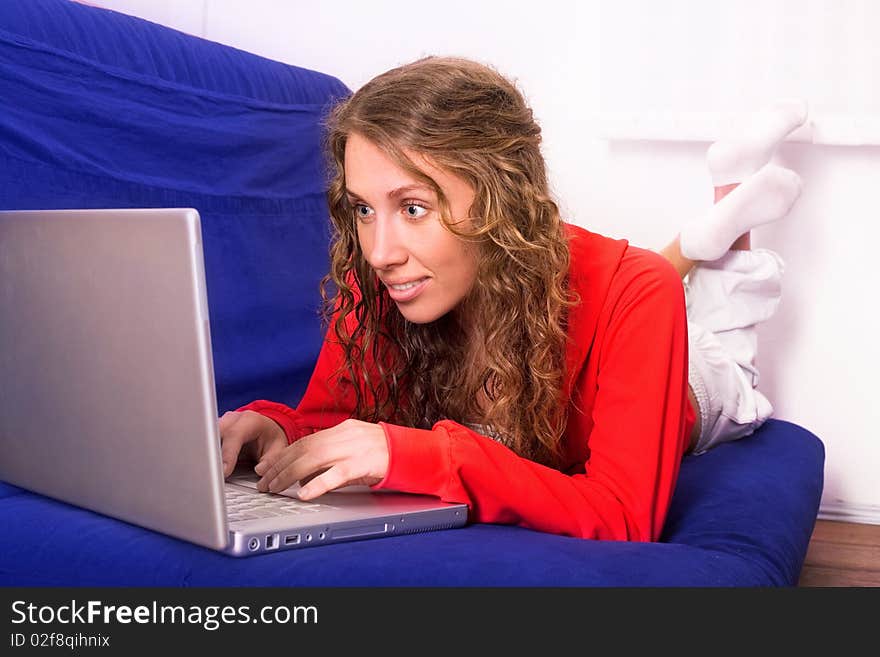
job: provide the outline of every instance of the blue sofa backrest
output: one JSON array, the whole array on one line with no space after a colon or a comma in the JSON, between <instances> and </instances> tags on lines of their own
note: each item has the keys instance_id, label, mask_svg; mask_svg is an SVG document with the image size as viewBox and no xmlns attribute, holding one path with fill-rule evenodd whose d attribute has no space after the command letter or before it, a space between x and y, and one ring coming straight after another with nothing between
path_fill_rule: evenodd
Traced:
<instances>
[{"instance_id":1,"label":"blue sofa backrest","mask_svg":"<svg viewBox=\"0 0 880 657\"><path fill-rule=\"evenodd\" d=\"M119 13L62 0L2 0L0 10L0 209L164 207L195 207L201 214L219 411L224 411L261 397L294 405L303 393L321 342L319 281L328 268L326 179L321 151L321 120L331 105L351 91L332 76L276 62Z\"/></svg>"}]
</instances>

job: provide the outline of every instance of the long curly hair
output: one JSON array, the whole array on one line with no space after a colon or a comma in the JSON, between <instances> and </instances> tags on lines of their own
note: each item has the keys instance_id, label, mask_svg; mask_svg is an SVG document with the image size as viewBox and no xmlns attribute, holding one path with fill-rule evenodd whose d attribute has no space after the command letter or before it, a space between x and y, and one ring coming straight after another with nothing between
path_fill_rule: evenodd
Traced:
<instances>
[{"instance_id":1,"label":"long curly hair","mask_svg":"<svg viewBox=\"0 0 880 657\"><path fill-rule=\"evenodd\" d=\"M336 106L325 121L330 182L328 200L332 223L331 270L321 283L326 315L345 356L339 384L354 387L357 402L354 417L371 422L388 421L426 429L442 418L480 427L520 455L557 468L560 464L560 442L568 419L562 396L567 309L573 302L568 291L569 250L557 204L550 196L544 160L540 151L541 131L518 88L489 66L461 58L428 57L383 73ZM443 225L460 238L477 244L479 263L476 281L461 304L468 312L453 312L427 324L415 324L402 317L360 250L354 210L346 195L344 160L347 139L353 132L373 143L409 174L435 191ZM475 191L468 230L452 224L449 202L439 185L415 165L404 151L418 153L439 168L464 179ZM461 316L477 317L479 321L462 324Z\"/></svg>"}]
</instances>

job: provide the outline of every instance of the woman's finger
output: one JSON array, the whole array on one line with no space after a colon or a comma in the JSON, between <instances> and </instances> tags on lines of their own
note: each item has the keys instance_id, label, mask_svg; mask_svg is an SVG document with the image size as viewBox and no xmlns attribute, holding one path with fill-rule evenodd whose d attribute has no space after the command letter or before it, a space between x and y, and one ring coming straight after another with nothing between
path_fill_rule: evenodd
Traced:
<instances>
[{"instance_id":1,"label":"woman's finger","mask_svg":"<svg viewBox=\"0 0 880 657\"><path fill-rule=\"evenodd\" d=\"M273 441L262 453L258 455L258 461L254 468L255 473L261 476L271 463L276 461L289 445L286 441Z\"/></svg>"},{"instance_id":2,"label":"woman's finger","mask_svg":"<svg viewBox=\"0 0 880 657\"><path fill-rule=\"evenodd\" d=\"M220 419L218 423L221 445L221 453L224 477L228 477L234 469L245 438L244 433L238 429L238 423L241 418L242 413L235 413L230 411L224 414Z\"/></svg>"},{"instance_id":3,"label":"woman's finger","mask_svg":"<svg viewBox=\"0 0 880 657\"><path fill-rule=\"evenodd\" d=\"M258 438L262 430L262 415L247 411L249 412L227 412L220 419L219 424L220 430L221 448L224 476L228 476L232 473L245 446Z\"/></svg>"},{"instance_id":4,"label":"woman's finger","mask_svg":"<svg viewBox=\"0 0 880 657\"><path fill-rule=\"evenodd\" d=\"M319 470L299 480L300 486L306 486L311 480L327 471L330 468L324 468L326 469Z\"/></svg>"},{"instance_id":5,"label":"woman's finger","mask_svg":"<svg viewBox=\"0 0 880 657\"><path fill-rule=\"evenodd\" d=\"M351 478L349 474L343 466L337 465L328 469L323 473L312 478L308 484L301 487L298 493L298 498L305 501L313 499L338 488L344 486L350 482Z\"/></svg>"},{"instance_id":6,"label":"woman's finger","mask_svg":"<svg viewBox=\"0 0 880 657\"><path fill-rule=\"evenodd\" d=\"M329 450L323 445L307 442L303 439L282 450L276 459L266 459L267 464L257 485L257 489L262 492L281 492L303 478L333 465L333 450Z\"/></svg>"}]
</instances>

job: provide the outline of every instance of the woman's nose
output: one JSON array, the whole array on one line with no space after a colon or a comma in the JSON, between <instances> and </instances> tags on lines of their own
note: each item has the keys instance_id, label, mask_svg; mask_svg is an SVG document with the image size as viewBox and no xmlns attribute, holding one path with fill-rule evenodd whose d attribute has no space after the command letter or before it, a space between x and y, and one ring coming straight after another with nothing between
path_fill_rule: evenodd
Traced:
<instances>
[{"instance_id":1,"label":"woman's nose","mask_svg":"<svg viewBox=\"0 0 880 657\"><path fill-rule=\"evenodd\" d=\"M394 217L377 217L372 225L372 241L370 252L365 254L372 267L376 269L384 269L405 263L408 257L405 236Z\"/></svg>"}]
</instances>

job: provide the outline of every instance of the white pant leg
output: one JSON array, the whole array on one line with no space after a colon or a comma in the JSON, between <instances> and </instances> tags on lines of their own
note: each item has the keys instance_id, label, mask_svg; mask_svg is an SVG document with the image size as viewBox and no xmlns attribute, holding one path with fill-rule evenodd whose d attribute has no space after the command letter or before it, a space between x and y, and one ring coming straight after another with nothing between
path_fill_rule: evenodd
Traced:
<instances>
[{"instance_id":1,"label":"white pant leg","mask_svg":"<svg viewBox=\"0 0 880 657\"><path fill-rule=\"evenodd\" d=\"M702 428L694 453L702 453L718 443L749 435L772 414L772 405L756 388L759 376L755 361L757 351L756 324L772 316L779 303L784 265L778 255L766 249L731 251L718 261L702 263L691 272L685 283L688 314L689 344L689 381L698 403Z\"/></svg>"}]
</instances>

